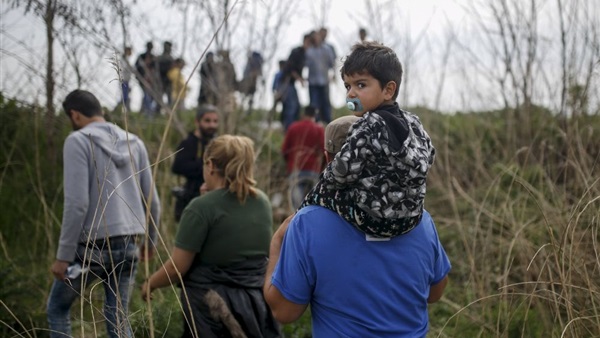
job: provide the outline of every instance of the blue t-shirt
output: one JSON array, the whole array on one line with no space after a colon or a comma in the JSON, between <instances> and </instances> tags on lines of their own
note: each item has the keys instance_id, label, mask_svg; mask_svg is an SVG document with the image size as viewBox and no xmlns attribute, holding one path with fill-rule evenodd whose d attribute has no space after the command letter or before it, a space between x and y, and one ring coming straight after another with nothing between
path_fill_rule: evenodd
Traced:
<instances>
[{"instance_id":1,"label":"blue t-shirt","mask_svg":"<svg viewBox=\"0 0 600 338\"><path fill-rule=\"evenodd\" d=\"M285 235L279 260L272 277L272 282L287 300L299 304L310 304L314 337L425 337L428 330L427 300L431 286L441 281L448 273L451 267L449 260L438 238L437 231L429 213L425 211L419 225L409 233L386 241L367 240L366 236L344 220L338 214L320 206L308 206L299 210L291 222Z\"/></svg>"}]
</instances>

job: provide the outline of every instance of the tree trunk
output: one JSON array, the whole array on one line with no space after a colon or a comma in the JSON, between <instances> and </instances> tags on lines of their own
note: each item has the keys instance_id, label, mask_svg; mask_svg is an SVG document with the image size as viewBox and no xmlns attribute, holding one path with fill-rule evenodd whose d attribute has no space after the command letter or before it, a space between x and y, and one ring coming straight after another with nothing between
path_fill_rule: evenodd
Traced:
<instances>
[{"instance_id":1,"label":"tree trunk","mask_svg":"<svg viewBox=\"0 0 600 338\"><path fill-rule=\"evenodd\" d=\"M57 157L56 147L54 142L55 126L54 92L55 86L55 81L53 73L53 66L54 22L56 6L55 0L47 0L46 5L45 12L43 17L46 30L47 46L46 82L46 100L45 127L47 150L49 158L52 163L56 163Z\"/></svg>"}]
</instances>

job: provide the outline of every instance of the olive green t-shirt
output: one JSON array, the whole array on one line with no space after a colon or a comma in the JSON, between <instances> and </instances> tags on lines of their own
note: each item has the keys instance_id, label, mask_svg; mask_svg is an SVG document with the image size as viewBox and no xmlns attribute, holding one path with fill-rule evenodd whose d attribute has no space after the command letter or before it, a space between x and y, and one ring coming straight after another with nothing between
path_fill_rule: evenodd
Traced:
<instances>
[{"instance_id":1,"label":"olive green t-shirt","mask_svg":"<svg viewBox=\"0 0 600 338\"><path fill-rule=\"evenodd\" d=\"M269 200L263 192L258 189L255 197L248 196L244 204L240 203L234 194L225 189L219 189L207 193L192 200L183 212L176 237L175 247L197 253L195 260L201 264L223 266L242 261L249 257L262 256L268 256L272 230L272 212Z\"/></svg>"}]
</instances>

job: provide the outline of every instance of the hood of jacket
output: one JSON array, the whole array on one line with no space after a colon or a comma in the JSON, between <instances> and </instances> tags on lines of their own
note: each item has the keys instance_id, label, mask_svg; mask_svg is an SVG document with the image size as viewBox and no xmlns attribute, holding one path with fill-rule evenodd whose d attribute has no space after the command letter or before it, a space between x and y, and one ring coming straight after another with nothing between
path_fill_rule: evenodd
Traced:
<instances>
[{"instance_id":1,"label":"hood of jacket","mask_svg":"<svg viewBox=\"0 0 600 338\"><path fill-rule=\"evenodd\" d=\"M92 141L95 146L100 149L114 162L117 167L123 167L129 162L130 150L130 146L137 146L138 142L138 138L136 135L127 132L115 125L107 122L94 122L89 124L84 128L77 131L83 134Z\"/></svg>"}]
</instances>

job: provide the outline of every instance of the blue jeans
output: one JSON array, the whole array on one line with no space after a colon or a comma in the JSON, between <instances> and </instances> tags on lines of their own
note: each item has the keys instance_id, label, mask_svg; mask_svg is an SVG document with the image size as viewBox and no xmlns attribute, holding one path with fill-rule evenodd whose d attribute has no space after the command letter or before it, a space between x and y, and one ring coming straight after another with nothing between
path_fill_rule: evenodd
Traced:
<instances>
[{"instance_id":1,"label":"blue jeans","mask_svg":"<svg viewBox=\"0 0 600 338\"><path fill-rule=\"evenodd\" d=\"M122 91L122 101L124 105L124 106L127 110L127 112L130 112L130 96L129 98L130 91L129 82L127 81L123 81L121 85Z\"/></svg>"},{"instance_id":2,"label":"blue jeans","mask_svg":"<svg viewBox=\"0 0 600 338\"><path fill-rule=\"evenodd\" d=\"M297 210L302 203L306 195L315 185L319 180L319 173L311 171L299 171L292 173L289 177L290 187L289 185L290 197L290 203L292 209Z\"/></svg>"},{"instance_id":3,"label":"blue jeans","mask_svg":"<svg viewBox=\"0 0 600 338\"><path fill-rule=\"evenodd\" d=\"M71 337L70 309L74 301L80 296L84 296L83 305L93 307L89 294L85 292L86 286L95 285L95 280L99 279L104 288L105 298L103 310L108 334L110 338L125 337L133 337L128 317L128 308L129 296L133 285L137 267L137 247L133 236L110 237L110 247L108 241L104 244L89 244L86 249L86 244L79 244L76 257L74 263L78 263L84 268L90 269L75 279L63 281L54 279L47 305L47 314L51 338L59 338ZM88 335L82 332L83 337Z\"/></svg>"},{"instance_id":4,"label":"blue jeans","mask_svg":"<svg viewBox=\"0 0 600 338\"><path fill-rule=\"evenodd\" d=\"M158 107L152 95L152 89L148 88L145 88L142 84L143 93L142 102L141 113L147 117L153 117L156 113L157 107Z\"/></svg>"},{"instance_id":5,"label":"blue jeans","mask_svg":"<svg viewBox=\"0 0 600 338\"><path fill-rule=\"evenodd\" d=\"M300 104L295 85L294 83L287 84L287 88L283 98L282 123L285 131L287 131L288 127L299 118Z\"/></svg>"},{"instance_id":6,"label":"blue jeans","mask_svg":"<svg viewBox=\"0 0 600 338\"><path fill-rule=\"evenodd\" d=\"M331 105L329 95L329 90L328 85L309 85L309 89L310 105L315 108L318 109L319 113L316 120L321 122L327 123L331 122Z\"/></svg>"}]
</instances>

